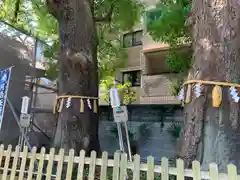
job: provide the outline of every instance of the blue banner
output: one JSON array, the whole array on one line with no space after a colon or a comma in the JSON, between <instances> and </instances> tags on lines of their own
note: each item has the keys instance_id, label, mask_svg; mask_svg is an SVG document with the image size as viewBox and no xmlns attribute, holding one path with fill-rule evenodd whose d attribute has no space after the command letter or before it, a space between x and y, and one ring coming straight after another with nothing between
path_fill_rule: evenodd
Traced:
<instances>
[{"instance_id":1,"label":"blue banner","mask_svg":"<svg viewBox=\"0 0 240 180\"><path fill-rule=\"evenodd\" d=\"M6 103L8 89L10 77L11 75L11 69L13 68L6 68L8 69L1 70L0 73L0 127L1 129L3 117L4 115L4 111Z\"/></svg>"}]
</instances>

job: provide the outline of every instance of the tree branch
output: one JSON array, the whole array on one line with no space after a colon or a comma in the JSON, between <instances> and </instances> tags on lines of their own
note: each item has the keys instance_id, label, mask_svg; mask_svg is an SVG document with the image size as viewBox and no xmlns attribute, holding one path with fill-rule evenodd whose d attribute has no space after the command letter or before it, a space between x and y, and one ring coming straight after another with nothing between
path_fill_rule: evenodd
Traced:
<instances>
[{"instance_id":1,"label":"tree branch","mask_svg":"<svg viewBox=\"0 0 240 180\"><path fill-rule=\"evenodd\" d=\"M114 8L114 2L111 6L109 11L105 16L101 17L94 17L94 21L99 23L100 22L110 22L111 20Z\"/></svg>"},{"instance_id":2,"label":"tree branch","mask_svg":"<svg viewBox=\"0 0 240 180\"><path fill-rule=\"evenodd\" d=\"M58 8L58 4L60 3L60 0L46 0L46 4L49 12L51 15L57 19L58 19L58 10L57 12Z\"/></svg>"},{"instance_id":3,"label":"tree branch","mask_svg":"<svg viewBox=\"0 0 240 180\"><path fill-rule=\"evenodd\" d=\"M17 20L17 19L20 7L20 2L22 1L18 0L17 0L15 4L14 15L13 20L11 21L16 22Z\"/></svg>"}]
</instances>

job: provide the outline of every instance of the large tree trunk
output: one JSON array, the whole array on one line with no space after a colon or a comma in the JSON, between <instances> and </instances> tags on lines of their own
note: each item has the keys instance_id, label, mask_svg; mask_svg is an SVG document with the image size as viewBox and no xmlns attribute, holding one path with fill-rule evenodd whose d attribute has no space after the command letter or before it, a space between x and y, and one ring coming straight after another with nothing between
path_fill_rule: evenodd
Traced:
<instances>
[{"instance_id":1,"label":"large tree trunk","mask_svg":"<svg viewBox=\"0 0 240 180\"><path fill-rule=\"evenodd\" d=\"M59 68L59 75L58 79L59 83L59 95L78 95L83 96L98 97L98 78L97 55L97 36L92 14L91 9L90 0L65 0L55 2L61 2L55 6L57 6L56 11L59 23L61 48L60 53L60 57L58 62ZM98 115L88 108L85 99L85 104L84 113L80 113L80 99L72 99L72 106L68 109L64 107L62 111L59 115L54 143L56 147L60 147L66 149L72 148L79 152L82 148L88 152L92 150L100 151L98 136Z\"/></svg>"},{"instance_id":2,"label":"large tree trunk","mask_svg":"<svg viewBox=\"0 0 240 180\"><path fill-rule=\"evenodd\" d=\"M193 67L189 74L188 79L196 79L218 81L239 83L240 75L240 4L238 0L204 0L206 1L193 0L192 13L191 17L193 38ZM207 85L204 88L203 96L197 99L192 99L191 103L184 106L185 114L185 119L181 143L180 155L185 161L187 167L191 166L191 162L196 159L201 161L203 168L207 168L208 164L215 161L219 166L220 170L226 170L226 165L230 163L234 163L240 168L240 150L239 146L240 140L236 135L240 132L239 121L239 104L234 102L229 95L229 90L227 87L223 88L223 102L220 108L213 108L211 95L213 86Z\"/></svg>"}]
</instances>

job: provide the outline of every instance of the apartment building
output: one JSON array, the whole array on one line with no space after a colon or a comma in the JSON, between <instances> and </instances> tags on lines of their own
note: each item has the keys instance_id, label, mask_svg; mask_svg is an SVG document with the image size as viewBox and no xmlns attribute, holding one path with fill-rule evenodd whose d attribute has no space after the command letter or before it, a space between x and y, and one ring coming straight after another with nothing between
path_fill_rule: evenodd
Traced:
<instances>
[{"instance_id":1,"label":"apartment building","mask_svg":"<svg viewBox=\"0 0 240 180\"><path fill-rule=\"evenodd\" d=\"M152 38L147 32L147 24L154 20L158 19L161 14L161 10L158 8L156 8L156 4L160 1L152 0L144 0L147 7L145 15L142 19L141 23L135 27L133 32L126 32L123 36L123 46L127 49L128 55L128 60L125 67L121 69L117 76L117 80L123 83L127 81L130 81L137 94L137 101L133 104L171 104L176 105L181 103L176 97L171 94L171 90L170 86L172 81L177 78L177 74L172 72L168 67L165 60L167 54L169 50L169 45L159 42L155 42ZM100 101L100 104L104 104L104 101Z\"/></svg>"}]
</instances>

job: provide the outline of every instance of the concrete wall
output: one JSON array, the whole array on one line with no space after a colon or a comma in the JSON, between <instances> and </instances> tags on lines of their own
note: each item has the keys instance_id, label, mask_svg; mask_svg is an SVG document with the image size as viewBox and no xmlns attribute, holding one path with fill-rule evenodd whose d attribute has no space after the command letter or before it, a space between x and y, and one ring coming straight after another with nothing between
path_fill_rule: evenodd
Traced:
<instances>
[{"instance_id":1,"label":"concrete wall","mask_svg":"<svg viewBox=\"0 0 240 180\"><path fill-rule=\"evenodd\" d=\"M127 70L140 70L140 60L141 56L140 58L142 47L143 46L134 46L136 47L131 47L127 48L128 56L128 60L124 68L122 69Z\"/></svg>"},{"instance_id":2,"label":"concrete wall","mask_svg":"<svg viewBox=\"0 0 240 180\"><path fill-rule=\"evenodd\" d=\"M178 106L170 106L137 105L132 105L128 107L129 115L129 120L128 124L129 130L133 135L133 139L137 142L138 152L141 156L141 157L146 158L149 154L155 157L158 162L161 157L165 156L171 158L175 156L175 152L177 140L169 131L168 133L169 126L171 126L173 121L183 123L183 118L182 109ZM107 151L111 156L117 150L119 150L119 143L116 134L111 131L116 128L116 124L113 122L112 109L107 106L100 106L99 127L99 136L100 144L102 151ZM55 131L56 123L54 116L45 114L45 117L42 113L41 115L37 115L38 122L38 126L42 128L46 134L47 134L51 137L53 137ZM51 142L42 136L35 136L34 142L38 143L33 145L46 144ZM164 126L162 128L162 122Z\"/></svg>"},{"instance_id":3,"label":"concrete wall","mask_svg":"<svg viewBox=\"0 0 240 180\"><path fill-rule=\"evenodd\" d=\"M158 162L161 157L165 156L171 158L175 156L175 152L177 140L171 133L166 130L170 127L173 121L182 122L183 120L182 112L181 108L171 108L171 106L164 108L160 106L136 106L132 105L132 107L127 109L131 110L130 120L128 125L130 132L134 134L133 136L137 143L138 149L138 153L142 156L140 157L146 158L149 154L155 157ZM102 151L106 151L110 154L112 154L119 149L119 144L118 140L115 135L111 130L117 126L113 121L111 112L110 115L106 107L101 109L100 118L99 135L100 143ZM164 125L162 128L162 119ZM146 131L143 133L142 128Z\"/></svg>"}]
</instances>

